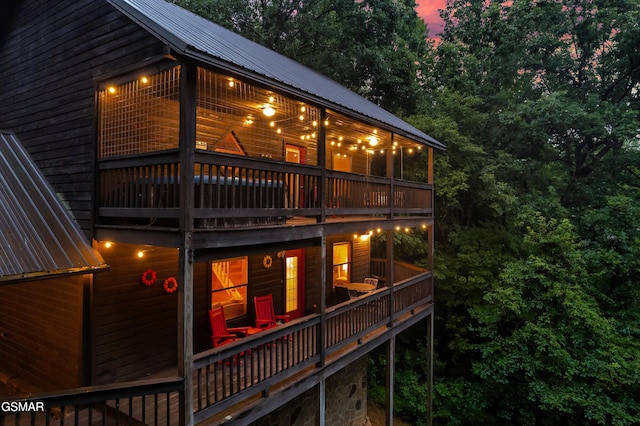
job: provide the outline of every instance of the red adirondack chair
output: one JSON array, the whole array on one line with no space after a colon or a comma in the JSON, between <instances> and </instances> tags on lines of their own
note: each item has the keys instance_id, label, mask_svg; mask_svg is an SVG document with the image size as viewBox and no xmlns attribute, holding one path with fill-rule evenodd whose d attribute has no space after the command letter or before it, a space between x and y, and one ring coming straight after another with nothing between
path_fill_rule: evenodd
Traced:
<instances>
[{"instance_id":1,"label":"red adirondack chair","mask_svg":"<svg viewBox=\"0 0 640 426\"><path fill-rule=\"evenodd\" d=\"M240 327L228 328L226 322L223 307L218 307L209 311L209 315L212 334L212 343L214 348L234 341L240 337L244 337L248 335L248 327Z\"/></svg>"},{"instance_id":2,"label":"red adirondack chair","mask_svg":"<svg viewBox=\"0 0 640 426\"><path fill-rule=\"evenodd\" d=\"M278 321L287 322L289 321L290 317L289 315L276 315L274 311L273 299L271 294L264 296L258 296L254 297L254 304L256 320L256 327L262 329L266 329L274 327L278 324Z\"/></svg>"}]
</instances>

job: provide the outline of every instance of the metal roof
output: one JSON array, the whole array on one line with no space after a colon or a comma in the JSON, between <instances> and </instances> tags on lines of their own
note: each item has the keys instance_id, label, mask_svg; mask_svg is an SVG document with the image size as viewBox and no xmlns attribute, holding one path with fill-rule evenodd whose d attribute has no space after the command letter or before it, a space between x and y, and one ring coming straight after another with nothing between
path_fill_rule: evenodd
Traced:
<instances>
[{"instance_id":1,"label":"metal roof","mask_svg":"<svg viewBox=\"0 0 640 426\"><path fill-rule=\"evenodd\" d=\"M357 116L363 116L395 132L436 148L445 149L443 144L380 107L325 76L303 65L207 20L165 0L107 0L111 4L155 36L183 55L226 70L240 74L261 82L312 98L328 107Z\"/></svg>"},{"instance_id":2,"label":"metal roof","mask_svg":"<svg viewBox=\"0 0 640 426\"><path fill-rule=\"evenodd\" d=\"M72 218L38 168L33 162L15 135L10 132L0 131L0 285L15 282L63 274L89 273L108 268L101 256L89 245L76 222Z\"/></svg>"}]
</instances>

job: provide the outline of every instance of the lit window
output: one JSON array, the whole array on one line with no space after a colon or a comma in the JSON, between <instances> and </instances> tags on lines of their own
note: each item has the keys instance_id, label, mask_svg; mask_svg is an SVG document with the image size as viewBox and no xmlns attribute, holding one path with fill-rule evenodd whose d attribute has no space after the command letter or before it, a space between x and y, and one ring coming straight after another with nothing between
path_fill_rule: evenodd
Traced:
<instances>
[{"instance_id":1,"label":"lit window","mask_svg":"<svg viewBox=\"0 0 640 426\"><path fill-rule=\"evenodd\" d=\"M212 281L211 292L211 308L223 307L226 319L229 319L245 315L247 308L248 261L248 257L239 257L241 258L228 259L211 262Z\"/></svg>"},{"instance_id":2,"label":"lit window","mask_svg":"<svg viewBox=\"0 0 640 426\"><path fill-rule=\"evenodd\" d=\"M334 286L339 282L350 282L351 256L351 243L348 242L333 243L333 284Z\"/></svg>"}]
</instances>

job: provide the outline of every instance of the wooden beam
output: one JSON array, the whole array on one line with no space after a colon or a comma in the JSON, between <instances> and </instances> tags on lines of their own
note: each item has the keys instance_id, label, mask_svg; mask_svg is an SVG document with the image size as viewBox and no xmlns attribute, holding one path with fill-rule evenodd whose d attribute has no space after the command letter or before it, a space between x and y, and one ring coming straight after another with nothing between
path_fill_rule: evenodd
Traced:
<instances>
[{"instance_id":1,"label":"wooden beam","mask_svg":"<svg viewBox=\"0 0 640 426\"><path fill-rule=\"evenodd\" d=\"M320 380L318 385L319 389L319 412L316 421L316 426L324 426L326 419L326 380L323 376Z\"/></svg>"},{"instance_id":2,"label":"wooden beam","mask_svg":"<svg viewBox=\"0 0 640 426\"><path fill-rule=\"evenodd\" d=\"M184 389L180 394L179 411L179 425L194 425L193 410L193 376L192 372L193 356L193 260L192 238L194 223L193 217L194 197L194 163L196 128L197 67L184 63L181 70L180 111L180 138L179 142L180 150L180 187L180 239L179 274L181 279L178 289L178 373L184 380Z\"/></svg>"},{"instance_id":3,"label":"wooden beam","mask_svg":"<svg viewBox=\"0 0 640 426\"><path fill-rule=\"evenodd\" d=\"M394 396L395 365L395 334L386 343L387 356L386 375L386 388L387 392L386 399L386 411L385 422L386 426L393 426Z\"/></svg>"},{"instance_id":4,"label":"wooden beam","mask_svg":"<svg viewBox=\"0 0 640 426\"><path fill-rule=\"evenodd\" d=\"M427 325L427 400L426 402L427 406L427 411L426 416L427 426L433 426L433 347L434 325L434 320L433 313L431 313L426 317Z\"/></svg>"}]
</instances>

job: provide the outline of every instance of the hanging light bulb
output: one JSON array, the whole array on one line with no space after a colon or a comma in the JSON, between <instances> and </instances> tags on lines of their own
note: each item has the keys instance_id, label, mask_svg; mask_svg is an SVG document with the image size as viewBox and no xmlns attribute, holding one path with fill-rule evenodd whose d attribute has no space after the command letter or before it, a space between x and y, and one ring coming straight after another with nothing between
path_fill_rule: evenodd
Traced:
<instances>
[{"instance_id":1,"label":"hanging light bulb","mask_svg":"<svg viewBox=\"0 0 640 426\"><path fill-rule=\"evenodd\" d=\"M269 105L265 105L262 109L263 114L268 117L272 117L276 113L276 109L273 107Z\"/></svg>"}]
</instances>

